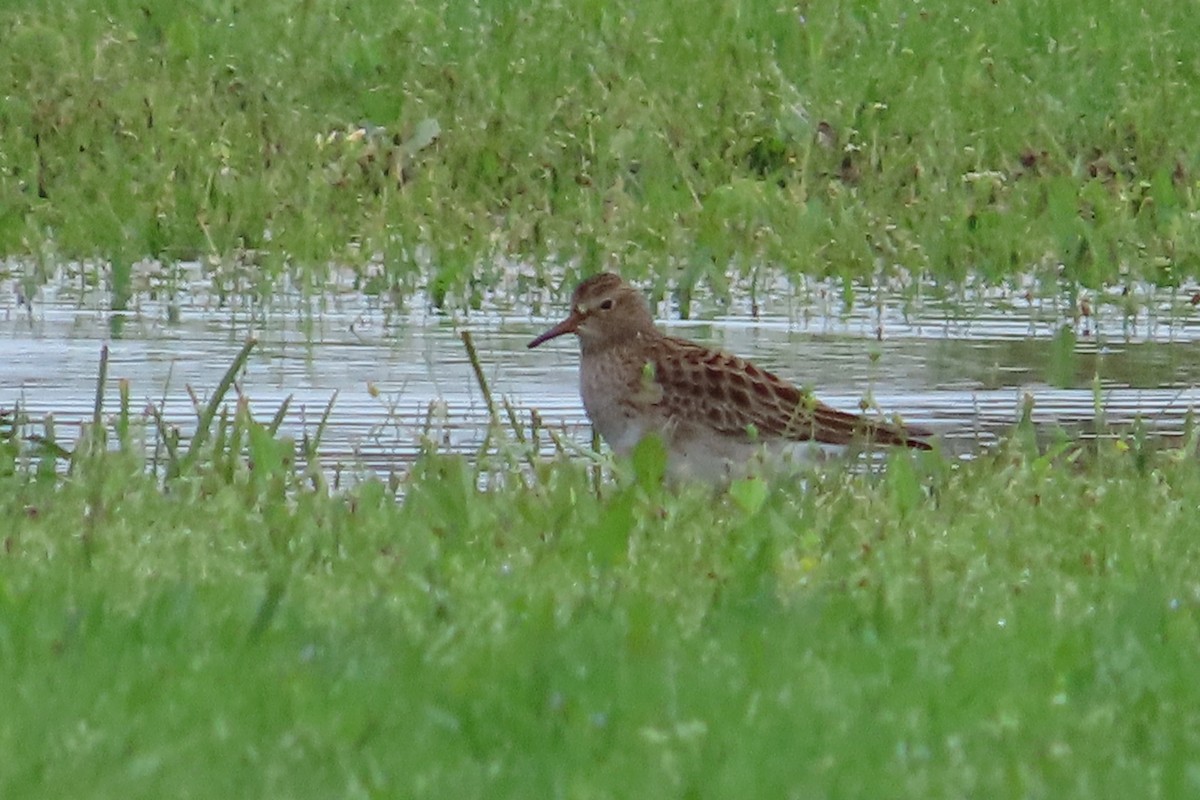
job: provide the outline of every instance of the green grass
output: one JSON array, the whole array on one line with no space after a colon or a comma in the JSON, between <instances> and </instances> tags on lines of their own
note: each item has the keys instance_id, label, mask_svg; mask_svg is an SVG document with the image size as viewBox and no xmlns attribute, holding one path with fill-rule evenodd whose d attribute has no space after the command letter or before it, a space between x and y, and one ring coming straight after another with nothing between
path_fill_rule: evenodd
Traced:
<instances>
[{"instance_id":1,"label":"green grass","mask_svg":"<svg viewBox=\"0 0 1200 800\"><path fill-rule=\"evenodd\" d=\"M831 4L718 2L703 13L675 0L502 3L432 2L166 2L11 0L0 13L0 79L7 97L0 114L0 254L23 258L33 286L63 259L97 259L121 306L133 260L206 258L217 276L246 262L254 269L247 289L268 297L285 274L319 288L331 262L352 265L369 293L429 286L436 301L460 306L498 279L497 256L590 269L616 264L633 277L655 275L686 292L698 281L723 289L730 275L777 271L869 279L880 271L904 270L945 282L1037 272L1055 288L1143 278L1170 285L1200 276L1196 130L1200 128L1200 24L1188 0L1166 0L1149 11L1121 2L922 3L895 0ZM345 136L362 123L372 130L364 139Z\"/></svg>"},{"instance_id":2,"label":"green grass","mask_svg":"<svg viewBox=\"0 0 1200 800\"><path fill-rule=\"evenodd\" d=\"M22 442L11 414L0 432L0 666L5 696L0 725L0 795L8 797L770 797L1186 797L1200 791L1200 689L1194 674L1200 646L1200 471L1193 450L1150 452L1136 439L1040 455L1017 444L967 464L899 456L875 477L833 469L807 483L741 483L727 493L660 487L652 450L596 488L588 465L561 460L485 493L468 461L430 453L404 482L400 502L378 481L332 496L286 459L270 458L272 436L242 412L220 423L201 453L163 486L131 441L115 437L105 452L78 447L65 474L37 470L39 443Z\"/></svg>"},{"instance_id":3,"label":"green grass","mask_svg":"<svg viewBox=\"0 0 1200 800\"><path fill-rule=\"evenodd\" d=\"M1045 455L1018 443L968 463L898 457L878 476L831 470L807 483L739 483L726 493L660 487L653 452L598 484L592 466L564 459L528 469L520 445L499 435L487 492L475 465L431 451L394 492L375 480L334 494L305 460L318 449L320 425L298 444L239 407L221 412L225 381L196 421L208 435L182 443L166 425L130 413L129 391L71 447L0 408L0 797L182 797L1190 797L1200 792L1200 521L1197 447L1152 453L1138 437ZM1196 131L1200 129L1200 26L1191 3L1038 2L776 4L606 0L576 3L77 2L11 0L0 9L0 252L28 295L75 259L69 279L106 284L116 309L141 292L177 292L171 272L145 286L134 262L200 260L221 295L269 299L285 279L319 293L332 263L353 269L360 291L394 297L424 286L438 305L467 306L500 277L506 257L529 262L527 281L613 265L685 300L697 282L724 293L732 279L780 272L864 280L904 270L944 284L1036 273L1048 291L1142 278L1170 286L1200 277Z\"/></svg>"}]
</instances>

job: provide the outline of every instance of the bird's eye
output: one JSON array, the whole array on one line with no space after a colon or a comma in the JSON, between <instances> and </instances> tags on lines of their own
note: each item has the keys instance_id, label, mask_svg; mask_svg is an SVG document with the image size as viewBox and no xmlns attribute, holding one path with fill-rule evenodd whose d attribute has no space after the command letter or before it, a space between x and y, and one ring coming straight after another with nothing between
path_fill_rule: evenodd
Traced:
<instances>
[{"instance_id":1,"label":"bird's eye","mask_svg":"<svg viewBox=\"0 0 1200 800\"><path fill-rule=\"evenodd\" d=\"M614 302L611 298L609 298L602 301L599 307L603 310L610 310L613 308Z\"/></svg>"}]
</instances>

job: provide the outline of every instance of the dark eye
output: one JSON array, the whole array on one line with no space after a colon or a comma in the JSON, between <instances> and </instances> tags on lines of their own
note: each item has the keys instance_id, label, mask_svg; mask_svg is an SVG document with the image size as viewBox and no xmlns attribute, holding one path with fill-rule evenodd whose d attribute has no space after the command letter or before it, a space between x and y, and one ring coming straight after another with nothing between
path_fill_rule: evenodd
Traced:
<instances>
[{"instance_id":1,"label":"dark eye","mask_svg":"<svg viewBox=\"0 0 1200 800\"><path fill-rule=\"evenodd\" d=\"M610 310L613 308L614 302L611 298L609 298L602 301L599 307L603 310Z\"/></svg>"}]
</instances>

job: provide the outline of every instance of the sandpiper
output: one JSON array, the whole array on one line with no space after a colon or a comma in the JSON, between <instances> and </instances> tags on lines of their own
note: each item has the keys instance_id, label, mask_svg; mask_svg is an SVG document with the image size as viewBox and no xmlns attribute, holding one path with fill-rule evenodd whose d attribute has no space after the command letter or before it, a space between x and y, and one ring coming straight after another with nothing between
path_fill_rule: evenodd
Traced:
<instances>
[{"instance_id":1,"label":"sandpiper","mask_svg":"<svg viewBox=\"0 0 1200 800\"><path fill-rule=\"evenodd\" d=\"M574 291L570 316L527 344L531 349L559 336L574 332L581 346L580 387L586 414L606 442L618 455L628 454L645 435L660 434L668 455L668 472L674 477L719 480L735 476L762 455L808 464L824 455L843 452L853 443L860 442L929 450L928 431L838 410L819 401L812 394L737 356L664 334L657 328L643 295L613 273L601 273L584 280Z\"/></svg>"}]
</instances>

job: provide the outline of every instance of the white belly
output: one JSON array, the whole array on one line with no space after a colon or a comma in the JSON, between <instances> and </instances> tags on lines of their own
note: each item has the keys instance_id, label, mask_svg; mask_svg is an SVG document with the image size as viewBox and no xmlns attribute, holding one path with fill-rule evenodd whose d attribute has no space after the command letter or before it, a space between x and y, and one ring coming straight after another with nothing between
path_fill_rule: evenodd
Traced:
<instances>
[{"instance_id":1,"label":"white belly","mask_svg":"<svg viewBox=\"0 0 1200 800\"><path fill-rule=\"evenodd\" d=\"M808 442L783 441L767 443L752 443L722 436L701 435L688 437L678 436L668 444L668 471L672 478L716 482L765 473L788 473L802 471L845 452L846 447Z\"/></svg>"}]
</instances>

